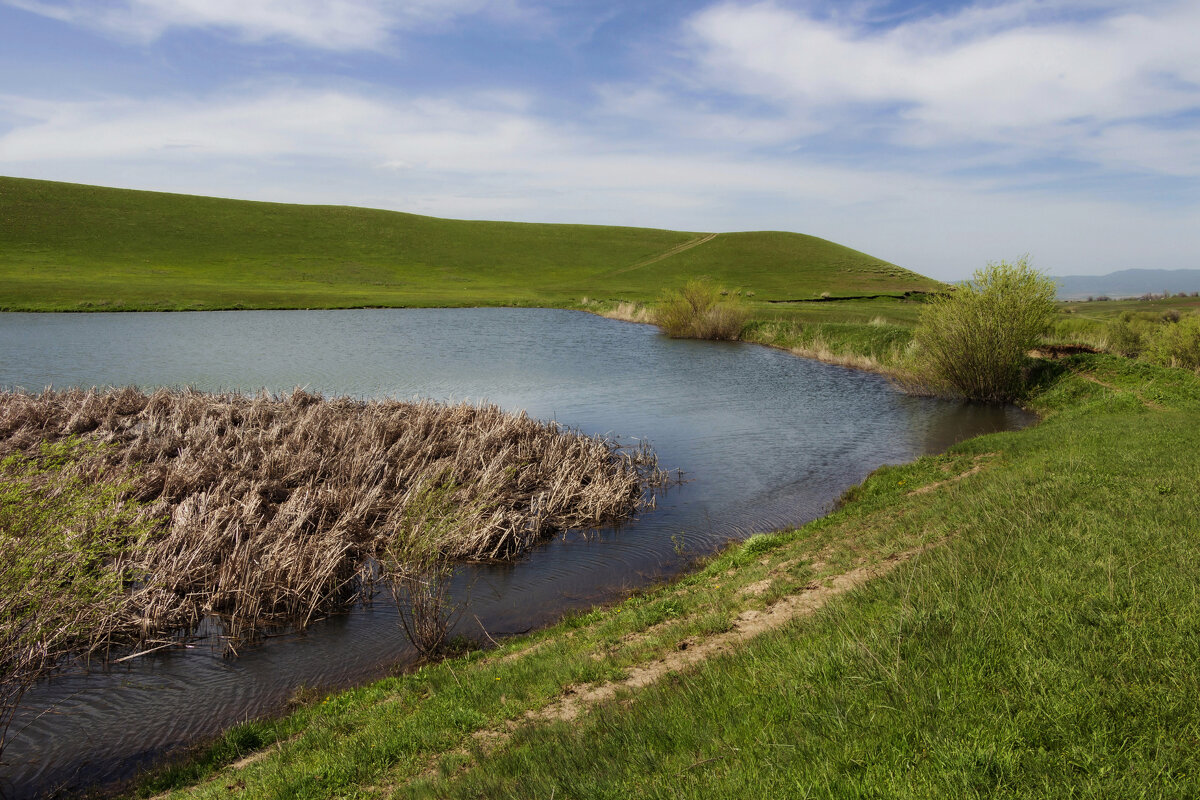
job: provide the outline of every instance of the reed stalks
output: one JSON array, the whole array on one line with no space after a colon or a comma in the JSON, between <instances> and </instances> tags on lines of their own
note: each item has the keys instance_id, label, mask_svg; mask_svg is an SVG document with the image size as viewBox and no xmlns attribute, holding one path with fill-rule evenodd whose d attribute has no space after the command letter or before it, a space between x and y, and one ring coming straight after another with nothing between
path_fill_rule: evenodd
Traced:
<instances>
[{"instance_id":1,"label":"reed stalks","mask_svg":"<svg viewBox=\"0 0 1200 800\"><path fill-rule=\"evenodd\" d=\"M638 303L623 301L610 308L601 311L599 315L612 319L629 322L642 323L653 323L653 315L647 307Z\"/></svg>"},{"instance_id":2,"label":"reed stalks","mask_svg":"<svg viewBox=\"0 0 1200 800\"><path fill-rule=\"evenodd\" d=\"M614 442L487 406L326 398L298 390L287 396L218 394L160 389L151 394L126 389L0 393L0 456L25 456L73 435L86 444L65 470L81 483L112 488L110 502L138 503L137 520L154 522L151 533L123 541L106 563L119 563L125 589L122 600L96 629L100 639L134 640L173 631L194 631L203 619L217 617L229 637L240 637L279 623L303 627L324 611L355 600L370 587L384 553L416 553L413 536L439 561L506 559L518 555L554 531L613 523L653 503L652 488L666 479L649 447L625 449ZM414 526L413 512L432 485L454 510L454 525ZM4 542L17 541L13 531L3 530Z\"/></svg>"},{"instance_id":3,"label":"reed stalks","mask_svg":"<svg viewBox=\"0 0 1200 800\"><path fill-rule=\"evenodd\" d=\"M136 550L158 523L142 515L138 504L121 498L132 485L121 473L110 471L99 481L88 481L71 468L85 447L70 437L54 445L43 443L32 455L12 454L0 460L0 758L8 741L9 728L24 695L36 682L61 667L71 656L86 658L107 646L115 634L130 638L139 634L125 611L139 590L127 591L136 578L128 553Z\"/></svg>"}]
</instances>

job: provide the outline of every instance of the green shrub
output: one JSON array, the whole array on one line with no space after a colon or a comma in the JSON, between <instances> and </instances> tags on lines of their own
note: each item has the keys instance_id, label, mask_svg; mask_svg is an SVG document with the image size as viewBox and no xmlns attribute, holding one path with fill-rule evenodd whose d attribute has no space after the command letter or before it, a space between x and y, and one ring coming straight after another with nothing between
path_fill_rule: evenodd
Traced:
<instances>
[{"instance_id":1,"label":"green shrub","mask_svg":"<svg viewBox=\"0 0 1200 800\"><path fill-rule=\"evenodd\" d=\"M1013 264L998 262L976 271L971 281L931 300L923 310L913 338L917 346L914 376L918 382L938 393L960 395L969 399L985 401L1012 401L1023 393L1022 367L1030 350L1039 344L1054 318L1056 286L1052 280L1031 268L1025 256Z\"/></svg>"},{"instance_id":2,"label":"green shrub","mask_svg":"<svg viewBox=\"0 0 1200 800\"><path fill-rule=\"evenodd\" d=\"M680 290L668 290L663 296L654 316L654 322L673 338L692 338L722 340L735 340L739 338L748 317L748 311L740 299L706 280L698 279L690 281Z\"/></svg>"},{"instance_id":3,"label":"green shrub","mask_svg":"<svg viewBox=\"0 0 1200 800\"><path fill-rule=\"evenodd\" d=\"M1178 322L1161 325L1154 334L1147 349L1147 354L1150 360L1166 366L1180 367L1193 370L1200 370L1200 315L1191 315L1181 318Z\"/></svg>"},{"instance_id":4,"label":"green shrub","mask_svg":"<svg viewBox=\"0 0 1200 800\"><path fill-rule=\"evenodd\" d=\"M1127 319L1121 319L1109 323L1106 329L1108 344L1107 351L1126 357L1135 358L1141 354L1145 347L1145 340L1141 333L1133 327Z\"/></svg>"}]
</instances>

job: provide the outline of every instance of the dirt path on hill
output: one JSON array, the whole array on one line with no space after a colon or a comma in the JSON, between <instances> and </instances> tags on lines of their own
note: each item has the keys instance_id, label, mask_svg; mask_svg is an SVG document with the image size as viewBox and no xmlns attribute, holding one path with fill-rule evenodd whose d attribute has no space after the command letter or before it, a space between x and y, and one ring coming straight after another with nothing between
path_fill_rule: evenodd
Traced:
<instances>
[{"instance_id":1,"label":"dirt path on hill","mask_svg":"<svg viewBox=\"0 0 1200 800\"><path fill-rule=\"evenodd\" d=\"M1147 400L1138 393L1130 389L1123 389L1087 373L1079 372L1078 374L1084 379L1107 389L1117 394L1126 393L1132 394L1142 405L1149 409L1157 411L1164 411L1165 407L1151 400Z\"/></svg>"},{"instance_id":2,"label":"dirt path on hill","mask_svg":"<svg viewBox=\"0 0 1200 800\"><path fill-rule=\"evenodd\" d=\"M611 272L606 273L604 277L608 277L625 273L656 263L708 242L716 237L718 233L709 233L676 246L650 258Z\"/></svg>"},{"instance_id":3,"label":"dirt path on hill","mask_svg":"<svg viewBox=\"0 0 1200 800\"><path fill-rule=\"evenodd\" d=\"M859 566L846 572L811 582L796 593L782 598L764 609L748 609L741 612L728 632L706 637L690 637L679 642L674 650L667 654L630 667L625 679L598 684L566 687L559 698L540 708L527 711L521 720L509 722L500 727L479 730L472 734L474 748L487 755L507 743L515 732L525 726L577 719L599 705L617 698L623 692L639 690L652 685L667 676L697 665L713 657L733 652L759 635L782 628L792 621L813 615L835 598L886 574L925 551L943 544L943 540L891 555L881 562ZM431 759L428 770L396 785L369 787L385 798L401 786L414 781L432 779L438 775L438 764L448 753L442 753ZM469 757L472 752L465 748L450 752ZM512 658L531 652L536 648L505 656ZM650 631L644 631L633 639L649 635Z\"/></svg>"}]
</instances>

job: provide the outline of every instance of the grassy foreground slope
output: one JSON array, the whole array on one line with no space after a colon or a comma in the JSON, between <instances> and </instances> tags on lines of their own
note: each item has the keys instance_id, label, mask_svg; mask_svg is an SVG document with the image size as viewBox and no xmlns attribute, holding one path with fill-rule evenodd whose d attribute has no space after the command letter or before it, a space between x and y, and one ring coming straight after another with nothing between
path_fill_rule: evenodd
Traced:
<instances>
[{"instance_id":1,"label":"grassy foreground slope","mask_svg":"<svg viewBox=\"0 0 1200 800\"><path fill-rule=\"evenodd\" d=\"M846 498L841 510L797 530L753 538L671 585L565 621L544 632L313 703L284 718L238 726L191 763L160 774L140 788L142 796L171 788L185 797L308 798L347 797L889 797L1200 797L1200 533L1194 499L1200 492L1200 377L1103 355L1045 362L1034 404L1047 418L1033 429L978 438L908 465L880 469Z\"/></svg>"},{"instance_id":2,"label":"grassy foreground slope","mask_svg":"<svg viewBox=\"0 0 1200 800\"><path fill-rule=\"evenodd\" d=\"M794 233L763 232L713 235L638 228L449 220L373 209L251 202L0 177L0 310L116 310L386 306L523 305L574 306L585 296L622 300L648 300L665 288L702 275L765 300L813 297L827 290L836 295L883 294L935 288L936 282L867 255L821 239Z\"/></svg>"}]
</instances>

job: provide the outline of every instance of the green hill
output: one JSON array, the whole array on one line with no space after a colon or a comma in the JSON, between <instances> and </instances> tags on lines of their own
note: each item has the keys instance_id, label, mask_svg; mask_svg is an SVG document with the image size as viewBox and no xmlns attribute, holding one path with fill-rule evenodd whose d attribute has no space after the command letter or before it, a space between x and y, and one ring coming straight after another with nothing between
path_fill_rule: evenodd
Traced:
<instances>
[{"instance_id":1,"label":"green hill","mask_svg":"<svg viewBox=\"0 0 1200 800\"><path fill-rule=\"evenodd\" d=\"M451 220L373 209L253 202L0 177L0 310L73 310L500 305L570 305L584 296L642 301L698 275L750 292L759 300L809 298L828 291L833 296L896 293L934 288L937 282L865 254L816 237L784 232L705 234L640 228Z\"/></svg>"}]
</instances>

